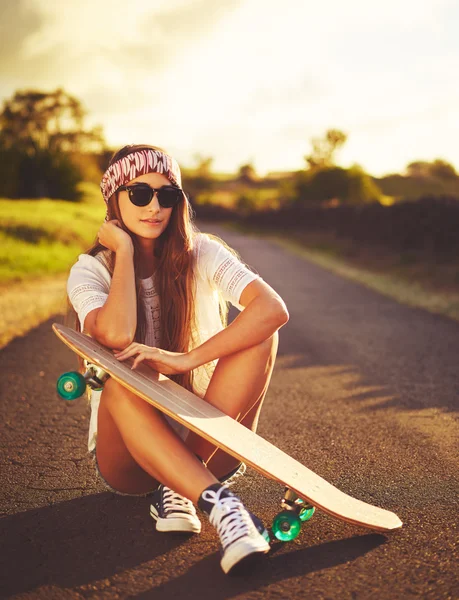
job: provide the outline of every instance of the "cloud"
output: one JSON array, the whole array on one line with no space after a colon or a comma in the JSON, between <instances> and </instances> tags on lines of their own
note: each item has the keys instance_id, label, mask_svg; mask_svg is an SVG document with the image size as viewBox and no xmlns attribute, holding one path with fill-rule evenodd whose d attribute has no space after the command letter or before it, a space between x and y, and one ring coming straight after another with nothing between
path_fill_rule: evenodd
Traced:
<instances>
[{"instance_id":1,"label":"cloud","mask_svg":"<svg viewBox=\"0 0 459 600\"><path fill-rule=\"evenodd\" d=\"M223 18L238 7L240 0L228 4L205 0L184 1L172 0L151 2L147 0L133 0L129 3L112 0L74 0L63 3L57 0L7 0L0 31L2 42L0 61L3 79L0 91L3 96L10 95L19 87L49 90L60 87L82 99L96 120L148 108L155 103L155 98L164 97L160 79L181 55L188 53L193 44L202 43ZM173 94L174 90L169 86L168 93Z\"/></svg>"},{"instance_id":2,"label":"cloud","mask_svg":"<svg viewBox=\"0 0 459 600\"><path fill-rule=\"evenodd\" d=\"M76 61L84 58L84 64L88 65L93 61L105 61L115 68L134 76L138 73L158 71L171 62L180 53L186 51L187 42L198 39L202 41L223 17L239 5L239 0L228 5L207 0L158 2L152 3L147 0L134 0L129 3L110 0L75 0L64 3L53 0L19 0L17 7L9 0L10 6L8 24L3 27L8 29L13 40L17 29L22 40L23 59L50 52L63 51L66 59L70 61L70 69ZM5 48L11 61L19 56L18 49L12 45L11 49ZM24 27L21 20L25 14L28 26ZM33 10L29 16L26 7ZM52 69L52 63L45 67Z\"/></svg>"},{"instance_id":3,"label":"cloud","mask_svg":"<svg viewBox=\"0 0 459 600\"><path fill-rule=\"evenodd\" d=\"M175 44L177 41L183 43L192 40L200 39L204 35L212 31L219 22L226 16L237 9L241 4L242 0L234 0L230 3L222 2L217 2L214 0L194 0L176 6L171 9L156 12L148 18L142 27L143 32L147 35L151 35L152 32L159 31L163 39L168 40L170 44Z\"/></svg>"},{"instance_id":4,"label":"cloud","mask_svg":"<svg viewBox=\"0 0 459 600\"><path fill-rule=\"evenodd\" d=\"M27 41L32 35L39 31L43 27L45 19L38 8L28 0L3 0L1 8L2 19L0 21L0 70L3 79L10 78L23 79L25 74L26 78L33 69L38 67L36 61L29 71L28 65L24 65L24 53Z\"/></svg>"},{"instance_id":5,"label":"cloud","mask_svg":"<svg viewBox=\"0 0 459 600\"><path fill-rule=\"evenodd\" d=\"M2 19L0 22L0 60L4 60L5 54L15 55L20 53L25 40L28 36L41 28L43 21L42 17L37 9L27 0L3 0L2 5Z\"/></svg>"}]
</instances>

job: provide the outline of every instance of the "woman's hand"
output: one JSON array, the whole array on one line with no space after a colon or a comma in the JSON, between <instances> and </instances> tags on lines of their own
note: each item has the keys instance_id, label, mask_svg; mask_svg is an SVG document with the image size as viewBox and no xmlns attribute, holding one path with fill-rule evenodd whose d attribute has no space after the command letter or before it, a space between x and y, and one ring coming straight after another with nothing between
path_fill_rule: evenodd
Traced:
<instances>
[{"instance_id":1,"label":"woman's hand","mask_svg":"<svg viewBox=\"0 0 459 600\"><path fill-rule=\"evenodd\" d=\"M124 248L132 249L132 242L131 238L127 232L121 228L121 223L117 220L112 220L103 223L99 230L98 235L99 242L104 246L115 253L121 249Z\"/></svg>"},{"instance_id":2,"label":"woman's hand","mask_svg":"<svg viewBox=\"0 0 459 600\"><path fill-rule=\"evenodd\" d=\"M139 364L143 362L151 368L165 375L180 374L191 370L190 362L188 353L180 353L172 352L156 348L134 342L121 351L114 351L114 355L120 362L135 356L131 369L135 369Z\"/></svg>"}]
</instances>

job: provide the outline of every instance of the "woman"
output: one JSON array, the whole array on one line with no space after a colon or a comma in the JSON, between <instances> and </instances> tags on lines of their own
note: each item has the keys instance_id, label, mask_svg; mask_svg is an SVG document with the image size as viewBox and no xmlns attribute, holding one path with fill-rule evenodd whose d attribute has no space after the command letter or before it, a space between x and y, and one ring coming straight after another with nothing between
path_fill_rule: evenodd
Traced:
<instances>
[{"instance_id":1,"label":"woman","mask_svg":"<svg viewBox=\"0 0 459 600\"><path fill-rule=\"evenodd\" d=\"M248 269L221 240L198 232L192 223L189 202L182 189L180 168L175 160L161 148L145 145L132 145L115 152L102 179L101 190L107 206L106 218L98 233L97 243L72 266L68 282L68 294L82 330L113 350L120 361L133 358L133 369L142 363L168 376L246 426L255 429L273 369L278 343L278 329L288 321L288 312L280 296L257 275ZM223 483L239 469L238 461L173 421L110 378L101 393L92 395L89 447L94 456L97 470L109 489L117 493L152 496L151 512L159 531L200 531L201 525L194 504L198 505L216 528L222 544L222 567L226 574L247 557L268 553L267 532L262 524ZM228 301L240 309L240 315L228 326L226 322Z\"/></svg>"}]
</instances>

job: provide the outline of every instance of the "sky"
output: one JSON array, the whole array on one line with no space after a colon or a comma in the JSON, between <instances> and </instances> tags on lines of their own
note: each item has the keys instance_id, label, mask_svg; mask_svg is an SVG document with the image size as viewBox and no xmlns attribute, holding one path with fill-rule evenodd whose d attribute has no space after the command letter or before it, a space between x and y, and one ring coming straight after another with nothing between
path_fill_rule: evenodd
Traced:
<instances>
[{"instance_id":1,"label":"sky","mask_svg":"<svg viewBox=\"0 0 459 600\"><path fill-rule=\"evenodd\" d=\"M1 0L0 45L0 104L18 90L37 89L50 92L60 87L80 100L88 113L86 125L102 125L108 144L115 149L129 143L146 143L165 147L185 168L195 166L198 157L214 157L213 170L231 172L250 161L261 176L270 171L299 170L305 166L304 156L311 151L311 139L323 136L329 128L338 128L349 137L335 159L344 168L356 163L375 176L402 171L413 160L447 159L459 170L459 35L459 2L455 0L386 0L377 3L366 0L280 0L65 0Z\"/></svg>"}]
</instances>

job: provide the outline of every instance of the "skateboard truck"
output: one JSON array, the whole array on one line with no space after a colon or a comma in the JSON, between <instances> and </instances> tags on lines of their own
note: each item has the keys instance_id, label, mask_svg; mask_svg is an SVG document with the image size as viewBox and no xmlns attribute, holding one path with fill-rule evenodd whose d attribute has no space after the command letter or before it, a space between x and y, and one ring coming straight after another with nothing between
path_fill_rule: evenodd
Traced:
<instances>
[{"instance_id":1,"label":"skateboard truck","mask_svg":"<svg viewBox=\"0 0 459 600\"><path fill-rule=\"evenodd\" d=\"M301 527L301 523L310 519L315 512L315 508L310 504L301 499L297 494L288 488L285 488L284 495L281 504L283 510L277 514L273 521L272 530L276 538L282 541L290 541L296 538L299 534Z\"/></svg>"},{"instance_id":2,"label":"skateboard truck","mask_svg":"<svg viewBox=\"0 0 459 600\"><path fill-rule=\"evenodd\" d=\"M74 371L68 372L61 375L57 381L57 391L60 397L68 401L76 399L82 396L88 386L93 390L101 390L105 382L110 376L103 369L93 364L85 362L86 370L84 374Z\"/></svg>"}]
</instances>

